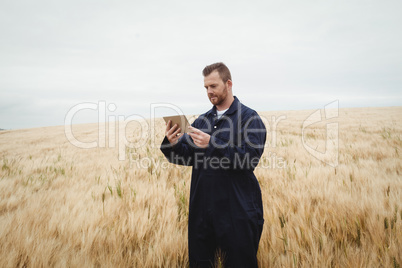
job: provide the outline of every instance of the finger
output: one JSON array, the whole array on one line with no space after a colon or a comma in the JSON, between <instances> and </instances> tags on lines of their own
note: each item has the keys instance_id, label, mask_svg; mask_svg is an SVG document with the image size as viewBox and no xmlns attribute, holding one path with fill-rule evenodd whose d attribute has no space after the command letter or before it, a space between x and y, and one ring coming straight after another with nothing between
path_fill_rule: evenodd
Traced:
<instances>
[{"instance_id":1,"label":"finger","mask_svg":"<svg viewBox=\"0 0 402 268\"><path fill-rule=\"evenodd\" d=\"M198 138L199 137L199 133L194 131L188 134L193 138Z\"/></svg>"},{"instance_id":2,"label":"finger","mask_svg":"<svg viewBox=\"0 0 402 268\"><path fill-rule=\"evenodd\" d=\"M173 132L173 128L169 130L169 135L168 133L169 137L171 137L172 138L177 136L178 133L180 133L180 128L179 128L174 131Z\"/></svg>"},{"instance_id":3,"label":"finger","mask_svg":"<svg viewBox=\"0 0 402 268\"><path fill-rule=\"evenodd\" d=\"M195 134L194 136L194 133L188 133L191 134L190 136L194 142L197 140L198 140L198 138Z\"/></svg>"},{"instance_id":4,"label":"finger","mask_svg":"<svg viewBox=\"0 0 402 268\"><path fill-rule=\"evenodd\" d=\"M174 133L173 131L173 135L176 136L177 136L177 134L181 132L181 128L178 128Z\"/></svg>"},{"instance_id":5,"label":"finger","mask_svg":"<svg viewBox=\"0 0 402 268\"><path fill-rule=\"evenodd\" d=\"M171 120L169 120L166 124L166 134L168 132L171 127Z\"/></svg>"},{"instance_id":6,"label":"finger","mask_svg":"<svg viewBox=\"0 0 402 268\"><path fill-rule=\"evenodd\" d=\"M172 143L176 143L178 141L179 137L180 136L176 136L172 137L172 138L170 142Z\"/></svg>"},{"instance_id":7,"label":"finger","mask_svg":"<svg viewBox=\"0 0 402 268\"><path fill-rule=\"evenodd\" d=\"M188 127L190 132L195 132L199 129L192 127L191 125Z\"/></svg>"},{"instance_id":8,"label":"finger","mask_svg":"<svg viewBox=\"0 0 402 268\"><path fill-rule=\"evenodd\" d=\"M178 129L174 132L168 135L168 139L173 141L174 140L178 140L176 139L180 138L181 134L180 132L180 128Z\"/></svg>"},{"instance_id":9,"label":"finger","mask_svg":"<svg viewBox=\"0 0 402 268\"><path fill-rule=\"evenodd\" d=\"M192 139L195 144L195 142L196 138L194 134L195 133L188 133L188 134Z\"/></svg>"},{"instance_id":10,"label":"finger","mask_svg":"<svg viewBox=\"0 0 402 268\"><path fill-rule=\"evenodd\" d=\"M174 126L169 129L167 133L170 135L173 133L175 132L173 131L176 131L178 127L178 126L176 123Z\"/></svg>"}]
</instances>

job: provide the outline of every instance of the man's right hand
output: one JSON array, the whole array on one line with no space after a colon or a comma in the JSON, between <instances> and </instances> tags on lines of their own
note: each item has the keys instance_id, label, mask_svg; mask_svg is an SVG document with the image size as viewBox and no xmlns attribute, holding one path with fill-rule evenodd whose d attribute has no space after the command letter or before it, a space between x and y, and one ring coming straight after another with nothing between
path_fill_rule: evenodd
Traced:
<instances>
[{"instance_id":1,"label":"man's right hand","mask_svg":"<svg viewBox=\"0 0 402 268\"><path fill-rule=\"evenodd\" d=\"M166 129L165 134L169 142L173 145L177 144L178 140L181 136L180 131L181 131L180 127L179 129L177 124L176 124L172 127L171 125L172 123L170 119L166 125Z\"/></svg>"}]
</instances>

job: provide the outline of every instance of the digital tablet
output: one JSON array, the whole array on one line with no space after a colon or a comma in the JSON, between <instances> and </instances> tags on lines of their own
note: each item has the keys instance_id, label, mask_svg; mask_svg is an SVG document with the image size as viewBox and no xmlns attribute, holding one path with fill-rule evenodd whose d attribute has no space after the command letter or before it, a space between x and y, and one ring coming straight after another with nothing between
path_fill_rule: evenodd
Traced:
<instances>
[{"instance_id":1,"label":"digital tablet","mask_svg":"<svg viewBox=\"0 0 402 268\"><path fill-rule=\"evenodd\" d=\"M181 133L187 133L192 131L189 131L188 127L192 125L188 122L188 121L185 115L178 115L174 116L171 116L163 117L167 125L170 119L172 121L171 126L172 128L176 123L180 129L181 128L180 134Z\"/></svg>"}]
</instances>

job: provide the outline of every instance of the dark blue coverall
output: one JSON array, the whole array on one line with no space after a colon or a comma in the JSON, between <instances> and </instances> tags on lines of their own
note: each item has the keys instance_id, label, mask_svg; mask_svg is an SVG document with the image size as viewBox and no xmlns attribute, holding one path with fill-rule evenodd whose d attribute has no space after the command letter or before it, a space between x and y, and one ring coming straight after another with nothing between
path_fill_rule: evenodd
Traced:
<instances>
[{"instance_id":1,"label":"dark blue coverall","mask_svg":"<svg viewBox=\"0 0 402 268\"><path fill-rule=\"evenodd\" d=\"M161 146L161 150L169 162L181 165L192 166L192 173L190 193L188 233L189 259L191 267L209 267L213 265L216 252L218 248L223 254L226 267L257 267L257 252L263 226L263 209L260 186L253 172L263 152L266 139L266 129L261 119L255 111L240 103L236 96L230 107L218 121L216 115L216 107L201 115L195 120L192 126L211 135L208 147L203 149L196 146L189 135L185 134L181 137L176 145L172 146L165 136Z\"/></svg>"}]
</instances>

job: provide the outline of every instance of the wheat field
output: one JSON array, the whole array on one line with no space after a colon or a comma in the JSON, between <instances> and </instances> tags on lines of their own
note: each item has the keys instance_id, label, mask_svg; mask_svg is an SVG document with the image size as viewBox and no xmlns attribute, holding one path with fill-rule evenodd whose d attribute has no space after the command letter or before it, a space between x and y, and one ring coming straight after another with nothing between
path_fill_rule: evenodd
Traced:
<instances>
[{"instance_id":1,"label":"wheat field","mask_svg":"<svg viewBox=\"0 0 402 268\"><path fill-rule=\"evenodd\" d=\"M75 138L82 142L102 141L98 147L86 149L77 147L67 140L64 126L4 131L0 133L0 267L188 267L187 230L188 205L191 168L172 165L165 160L159 149L165 127L162 119L156 119L155 124L145 121L116 126L115 122L106 123L106 131L99 134L98 124L71 125ZM324 121L310 126L302 132L302 123L314 110L270 112L261 112L269 131L263 158L255 172L262 189L265 222L258 253L259 267L400 267L402 263L402 150L402 107L380 108L341 108L338 117L330 120L339 124L339 163L334 167L315 158L306 150L302 139L317 151L325 151L326 125ZM273 118L282 118L273 128Z\"/></svg>"}]
</instances>

